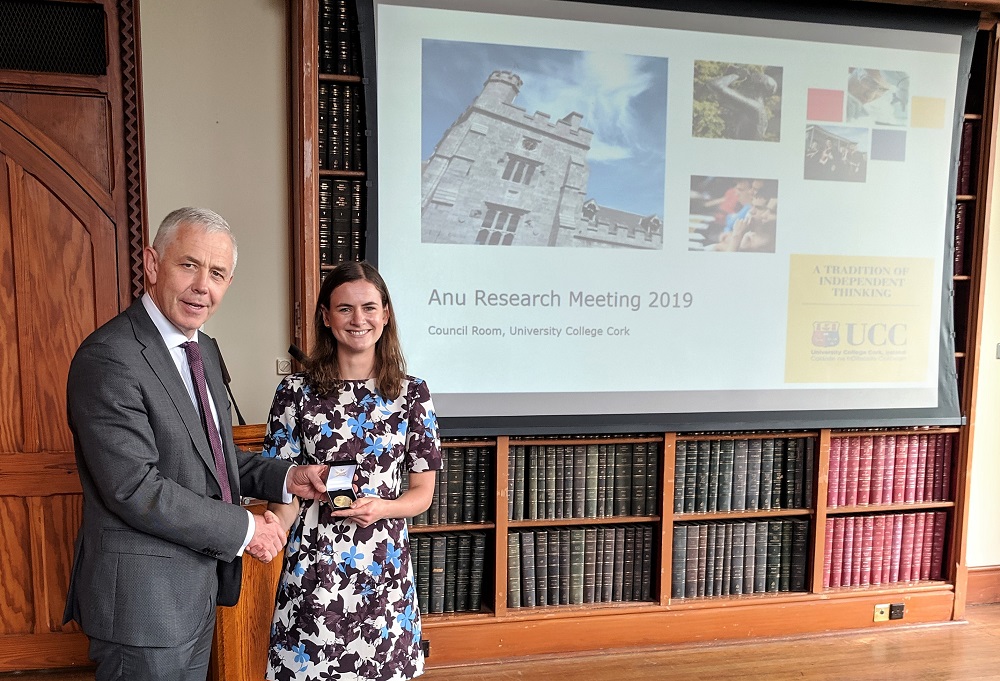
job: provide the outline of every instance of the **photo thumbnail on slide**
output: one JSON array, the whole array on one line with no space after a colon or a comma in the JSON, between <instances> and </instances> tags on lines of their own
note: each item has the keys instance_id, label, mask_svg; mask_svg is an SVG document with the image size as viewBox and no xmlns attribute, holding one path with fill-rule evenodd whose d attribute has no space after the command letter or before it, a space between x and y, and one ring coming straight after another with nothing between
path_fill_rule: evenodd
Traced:
<instances>
[{"instance_id":1,"label":"photo thumbnail on slide","mask_svg":"<svg viewBox=\"0 0 1000 681\"><path fill-rule=\"evenodd\" d=\"M515 246L592 247L661 250L663 243L667 86L667 58L468 42L424 39L422 43L421 120L421 239L422 243Z\"/></svg>"},{"instance_id":2,"label":"photo thumbnail on slide","mask_svg":"<svg viewBox=\"0 0 1000 681\"><path fill-rule=\"evenodd\" d=\"M698 60L694 64L692 124L692 136L700 138L715 138L737 140L780 141L782 89L782 67L725 62Z\"/></svg>"},{"instance_id":3,"label":"photo thumbnail on slide","mask_svg":"<svg viewBox=\"0 0 1000 681\"><path fill-rule=\"evenodd\" d=\"M804 180L827 180L857 182L865 182L869 157L869 128L855 127L808 125L806 129L806 139L804 163Z\"/></svg>"},{"instance_id":4,"label":"photo thumbnail on slide","mask_svg":"<svg viewBox=\"0 0 1000 681\"><path fill-rule=\"evenodd\" d=\"M880 69L851 67L848 72L846 106L846 122L860 125L906 126L909 118L909 76L906 72Z\"/></svg>"},{"instance_id":5,"label":"photo thumbnail on slide","mask_svg":"<svg viewBox=\"0 0 1000 681\"><path fill-rule=\"evenodd\" d=\"M688 251L746 252L774 253L777 239L778 181L773 179L691 176L690 210L688 232Z\"/></svg>"}]
</instances>

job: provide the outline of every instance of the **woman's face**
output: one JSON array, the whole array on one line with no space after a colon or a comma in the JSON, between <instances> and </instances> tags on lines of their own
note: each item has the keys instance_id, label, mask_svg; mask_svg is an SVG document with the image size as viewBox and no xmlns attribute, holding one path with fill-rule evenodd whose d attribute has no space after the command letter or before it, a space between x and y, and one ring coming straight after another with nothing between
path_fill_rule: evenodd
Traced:
<instances>
[{"instance_id":1,"label":"woman's face","mask_svg":"<svg viewBox=\"0 0 1000 681\"><path fill-rule=\"evenodd\" d=\"M330 296L328 307L322 309L324 324L330 328L338 344L338 353L364 354L373 353L376 343L379 339L388 320L388 308L383 304L377 288L370 282L363 280L358 280L342 284L334 289Z\"/></svg>"}]
</instances>

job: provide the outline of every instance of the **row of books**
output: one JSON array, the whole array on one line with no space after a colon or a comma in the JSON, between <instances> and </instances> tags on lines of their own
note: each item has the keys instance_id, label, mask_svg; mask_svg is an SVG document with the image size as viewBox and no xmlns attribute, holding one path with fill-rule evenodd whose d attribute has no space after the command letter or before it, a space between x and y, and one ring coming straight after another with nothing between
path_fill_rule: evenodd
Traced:
<instances>
[{"instance_id":1,"label":"row of books","mask_svg":"<svg viewBox=\"0 0 1000 681\"><path fill-rule=\"evenodd\" d=\"M512 531L508 534L507 577L507 606L512 608L622 601L647 601L651 599L651 584L653 547L653 528L648 525L601 525L589 527L558 528Z\"/></svg>"},{"instance_id":2,"label":"row of books","mask_svg":"<svg viewBox=\"0 0 1000 681\"><path fill-rule=\"evenodd\" d=\"M321 81L318 86L318 128L317 153L320 170L344 170L359 171L364 169L364 153L365 127L363 113L363 88L358 84Z\"/></svg>"},{"instance_id":3,"label":"row of books","mask_svg":"<svg viewBox=\"0 0 1000 681\"><path fill-rule=\"evenodd\" d=\"M318 37L319 55L319 72L325 74L358 74L360 70L360 42L354 0L319 0L319 33Z\"/></svg>"},{"instance_id":4,"label":"row of books","mask_svg":"<svg viewBox=\"0 0 1000 681\"><path fill-rule=\"evenodd\" d=\"M691 441L677 440L674 474L674 513L720 512L787 508L806 508L812 504L815 457L815 438L727 438Z\"/></svg>"},{"instance_id":5,"label":"row of books","mask_svg":"<svg viewBox=\"0 0 1000 681\"><path fill-rule=\"evenodd\" d=\"M492 487L495 450L487 447L453 447L442 449L442 456L444 468L437 473L435 494L429 508L411 519L411 526L485 522L490 519L489 509L493 506Z\"/></svg>"},{"instance_id":6,"label":"row of books","mask_svg":"<svg viewBox=\"0 0 1000 681\"><path fill-rule=\"evenodd\" d=\"M512 445L508 463L508 520L536 519L592 518L657 515L657 491L659 487L659 445L655 443L611 443L582 445Z\"/></svg>"},{"instance_id":7,"label":"row of books","mask_svg":"<svg viewBox=\"0 0 1000 681\"><path fill-rule=\"evenodd\" d=\"M953 437L951 433L921 433L921 434L841 436L831 437L827 503L828 507L856 506L948 500L950 493Z\"/></svg>"},{"instance_id":8,"label":"row of books","mask_svg":"<svg viewBox=\"0 0 1000 681\"><path fill-rule=\"evenodd\" d=\"M320 178L319 183L319 218L318 239L321 265L335 265L346 261L361 260L364 237L362 214L362 181L328 178Z\"/></svg>"},{"instance_id":9,"label":"row of books","mask_svg":"<svg viewBox=\"0 0 1000 681\"><path fill-rule=\"evenodd\" d=\"M793 518L775 520L678 523L673 527L671 598L675 599L769 593L805 591L808 550L809 520Z\"/></svg>"},{"instance_id":10,"label":"row of books","mask_svg":"<svg viewBox=\"0 0 1000 681\"><path fill-rule=\"evenodd\" d=\"M483 532L460 533L418 534L410 536L410 549L419 609L423 613L472 612L481 610L483 579L487 537Z\"/></svg>"},{"instance_id":11,"label":"row of books","mask_svg":"<svg viewBox=\"0 0 1000 681\"><path fill-rule=\"evenodd\" d=\"M947 517L946 511L840 516L827 519L825 531L823 578L825 588L878 585L909 581L942 579Z\"/></svg>"},{"instance_id":12,"label":"row of books","mask_svg":"<svg viewBox=\"0 0 1000 681\"><path fill-rule=\"evenodd\" d=\"M961 134L957 175L957 194L968 196L974 193L976 179L973 175L974 159L978 137L979 125L978 121L964 121ZM958 201L955 209L953 262L955 275L966 275L965 254L967 248L966 239L966 224L972 220L971 207L963 201Z\"/></svg>"}]
</instances>

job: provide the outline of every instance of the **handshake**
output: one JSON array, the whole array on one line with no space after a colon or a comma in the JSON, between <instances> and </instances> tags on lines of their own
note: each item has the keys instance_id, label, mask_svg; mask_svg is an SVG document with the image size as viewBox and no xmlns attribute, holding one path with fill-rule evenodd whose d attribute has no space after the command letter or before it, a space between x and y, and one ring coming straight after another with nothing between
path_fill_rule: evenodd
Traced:
<instances>
[{"instance_id":1,"label":"handshake","mask_svg":"<svg viewBox=\"0 0 1000 681\"><path fill-rule=\"evenodd\" d=\"M244 551L259 561L266 563L279 555L286 542L286 537L290 524L285 524L269 509L261 516L256 517L252 536ZM324 499L327 488L325 483L330 467L325 465L309 465L291 467L287 480L287 491L296 497L307 499ZM297 506L297 501L293 499L292 505Z\"/></svg>"}]
</instances>

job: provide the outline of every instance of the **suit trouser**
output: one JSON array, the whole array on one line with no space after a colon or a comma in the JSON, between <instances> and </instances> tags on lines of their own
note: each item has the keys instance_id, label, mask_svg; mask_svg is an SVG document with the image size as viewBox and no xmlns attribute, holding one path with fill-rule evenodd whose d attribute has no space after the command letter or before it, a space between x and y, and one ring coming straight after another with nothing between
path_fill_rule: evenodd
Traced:
<instances>
[{"instance_id":1,"label":"suit trouser","mask_svg":"<svg viewBox=\"0 0 1000 681\"><path fill-rule=\"evenodd\" d=\"M208 604L207 612L193 639L176 647L146 647L130 646L90 637L89 656L97 665L95 681L206 681L216 618L215 602Z\"/></svg>"}]
</instances>

